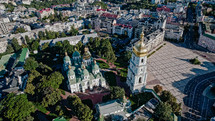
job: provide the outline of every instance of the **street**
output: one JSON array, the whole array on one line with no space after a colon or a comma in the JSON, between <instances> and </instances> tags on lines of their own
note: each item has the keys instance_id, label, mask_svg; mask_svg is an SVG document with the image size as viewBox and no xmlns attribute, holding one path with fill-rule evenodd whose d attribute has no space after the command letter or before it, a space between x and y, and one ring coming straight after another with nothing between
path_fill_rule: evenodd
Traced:
<instances>
[{"instance_id":1,"label":"street","mask_svg":"<svg viewBox=\"0 0 215 121\"><path fill-rule=\"evenodd\" d=\"M186 107L185 109L183 106L183 113L186 118L182 119L185 120L193 121L200 120L205 120L210 119L210 117L214 116L214 112L212 110L212 106L215 100L211 99L208 98L202 95L203 92L210 84L215 83L215 72L212 72L210 73L198 76L189 81L187 85L185 86L184 93L187 95L184 99L184 103Z\"/></svg>"}]
</instances>

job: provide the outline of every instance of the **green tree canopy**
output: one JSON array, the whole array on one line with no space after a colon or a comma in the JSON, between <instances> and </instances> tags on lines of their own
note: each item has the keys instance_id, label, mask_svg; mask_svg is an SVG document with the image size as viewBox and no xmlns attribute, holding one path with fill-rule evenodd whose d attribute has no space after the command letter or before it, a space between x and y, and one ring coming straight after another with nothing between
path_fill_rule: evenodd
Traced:
<instances>
[{"instance_id":1,"label":"green tree canopy","mask_svg":"<svg viewBox=\"0 0 215 121\"><path fill-rule=\"evenodd\" d=\"M67 99L69 103L69 104L75 113L77 117L81 120L86 121L91 121L93 117L92 113L94 112L88 107L89 106L83 104L80 99L79 97L75 96L69 96Z\"/></svg>"},{"instance_id":2,"label":"green tree canopy","mask_svg":"<svg viewBox=\"0 0 215 121\"><path fill-rule=\"evenodd\" d=\"M162 86L158 85L157 85L153 87L154 91L157 93L161 93L163 89Z\"/></svg>"},{"instance_id":3,"label":"green tree canopy","mask_svg":"<svg viewBox=\"0 0 215 121\"><path fill-rule=\"evenodd\" d=\"M48 76L47 81L45 81L42 83L42 87L51 87L55 89L59 88L59 87L62 82L64 78L62 74L59 72L53 72L52 74Z\"/></svg>"},{"instance_id":4,"label":"green tree canopy","mask_svg":"<svg viewBox=\"0 0 215 121\"><path fill-rule=\"evenodd\" d=\"M39 42L36 40L32 43L31 48L33 50L37 50L39 47Z\"/></svg>"},{"instance_id":5,"label":"green tree canopy","mask_svg":"<svg viewBox=\"0 0 215 121\"><path fill-rule=\"evenodd\" d=\"M160 99L164 102L165 102L169 103L172 107L173 113L175 113L177 115L181 114L180 113L181 107L181 103L178 104L176 99L169 91L166 90L162 91L162 92L160 96Z\"/></svg>"},{"instance_id":6,"label":"green tree canopy","mask_svg":"<svg viewBox=\"0 0 215 121\"><path fill-rule=\"evenodd\" d=\"M110 93L111 91L110 95L111 99L115 99L122 98L125 96L125 92L123 88L117 86L114 86L110 87Z\"/></svg>"},{"instance_id":7,"label":"green tree canopy","mask_svg":"<svg viewBox=\"0 0 215 121\"><path fill-rule=\"evenodd\" d=\"M35 84L39 82L39 78L38 80L37 78L42 75L38 72L39 71L34 70L30 71L30 75L29 73L27 84L26 87L24 91L28 94L33 95L35 94L35 87L36 89Z\"/></svg>"},{"instance_id":8,"label":"green tree canopy","mask_svg":"<svg viewBox=\"0 0 215 121\"><path fill-rule=\"evenodd\" d=\"M61 100L61 96L60 95L61 93L59 89L55 89L51 87L44 87L46 88L42 88L40 91L41 97L38 97L42 99L41 104L45 107L47 107L51 105L55 105L57 102Z\"/></svg>"},{"instance_id":9,"label":"green tree canopy","mask_svg":"<svg viewBox=\"0 0 215 121\"><path fill-rule=\"evenodd\" d=\"M27 58L24 65L24 69L27 70L34 70L39 66L37 61L34 59L36 58L30 57L28 58Z\"/></svg>"},{"instance_id":10,"label":"green tree canopy","mask_svg":"<svg viewBox=\"0 0 215 121\"><path fill-rule=\"evenodd\" d=\"M162 103L162 101L157 107L155 110L155 114L160 120L165 121L172 121L173 119L172 114L172 110L171 105L165 102L166 103Z\"/></svg>"},{"instance_id":11,"label":"green tree canopy","mask_svg":"<svg viewBox=\"0 0 215 121\"><path fill-rule=\"evenodd\" d=\"M13 53L14 51L14 50L11 44L8 44L7 48L6 53Z\"/></svg>"},{"instance_id":12,"label":"green tree canopy","mask_svg":"<svg viewBox=\"0 0 215 121\"><path fill-rule=\"evenodd\" d=\"M12 45L15 51L16 52L20 50L21 48L21 47L18 42L16 38L13 38L12 41Z\"/></svg>"},{"instance_id":13,"label":"green tree canopy","mask_svg":"<svg viewBox=\"0 0 215 121\"><path fill-rule=\"evenodd\" d=\"M35 107L34 107L33 103L29 102L27 98L27 95L24 94L16 95L13 93L9 93L11 94L8 94L6 98L1 101L0 104L2 105L3 109L1 111L1 116L5 117L6 118L13 121L13 120L18 121L23 121L21 120L28 118L26 117L30 117L30 114L35 111Z\"/></svg>"}]
</instances>

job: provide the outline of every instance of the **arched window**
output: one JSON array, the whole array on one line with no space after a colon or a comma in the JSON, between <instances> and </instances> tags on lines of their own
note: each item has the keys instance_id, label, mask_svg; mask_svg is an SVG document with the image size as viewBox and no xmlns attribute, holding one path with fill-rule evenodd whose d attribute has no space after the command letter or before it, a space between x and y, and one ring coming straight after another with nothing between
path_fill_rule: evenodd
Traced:
<instances>
[{"instance_id":1,"label":"arched window","mask_svg":"<svg viewBox=\"0 0 215 121\"><path fill-rule=\"evenodd\" d=\"M142 78L140 76L139 81L139 83L142 83Z\"/></svg>"},{"instance_id":2,"label":"arched window","mask_svg":"<svg viewBox=\"0 0 215 121\"><path fill-rule=\"evenodd\" d=\"M141 59L142 64L144 61L144 59Z\"/></svg>"}]
</instances>

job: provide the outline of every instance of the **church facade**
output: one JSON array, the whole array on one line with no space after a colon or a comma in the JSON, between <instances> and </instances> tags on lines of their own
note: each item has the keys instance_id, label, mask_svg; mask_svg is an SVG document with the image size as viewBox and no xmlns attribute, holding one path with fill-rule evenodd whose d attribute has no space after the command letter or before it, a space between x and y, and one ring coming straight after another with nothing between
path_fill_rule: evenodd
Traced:
<instances>
[{"instance_id":1,"label":"church facade","mask_svg":"<svg viewBox=\"0 0 215 121\"><path fill-rule=\"evenodd\" d=\"M132 55L128 69L127 81L127 85L130 87L130 91L133 93L136 93L143 92L144 89L146 85L147 73L147 65L146 67L147 61L147 52L148 52L146 47L144 43L144 32L141 33L140 41L138 42L133 46Z\"/></svg>"},{"instance_id":2,"label":"church facade","mask_svg":"<svg viewBox=\"0 0 215 121\"><path fill-rule=\"evenodd\" d=\"M68 82L67 80L68 89L72 92L70 93L79 92L85 92L86 90L87 89L92 90L94 86L106 87L106 82L100 71L100 69L98 65L94 59L92 58L90 53L87 47L85 47L83 56L81 57L80 53L77 51L74 52L71 59L65 52L64 62L63 66L67 76Z\"/></svg>"}]
</instances>

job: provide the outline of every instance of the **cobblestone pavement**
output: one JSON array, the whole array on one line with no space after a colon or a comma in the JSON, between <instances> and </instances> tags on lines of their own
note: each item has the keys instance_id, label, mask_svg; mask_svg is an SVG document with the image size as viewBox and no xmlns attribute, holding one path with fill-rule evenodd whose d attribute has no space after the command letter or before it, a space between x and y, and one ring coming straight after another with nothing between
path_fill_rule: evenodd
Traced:
<instances>
[{"instance_id":1,"label":"cobblestone pavement","mask_svg":"<svg viewBox=\"0 0 215 121\"><path fill-rule=\"evenodd\" d=\"M161 84L164 88L165 89L170 91L176 97L179 102L183 103L183 98L185 97L184 90L186 84L194 77L198 75L204 74L215 70L215 66L211 63L205 59L201 57L194 53L190 50L180 46L181 45L174 44L167 42L166 41L166 45L165 45L148 58L147 64L148 72L148 76L147 83L151 84L150 83L151 81L158 80L157 82L161 82L157 84ZM189 58L190 59L197 57L198 56L198 59L203 63L200 65L194 65L189 62ZM154 85L150 85L146 86L151 89L155 84Z\"/></svg>"}]
</instances>

